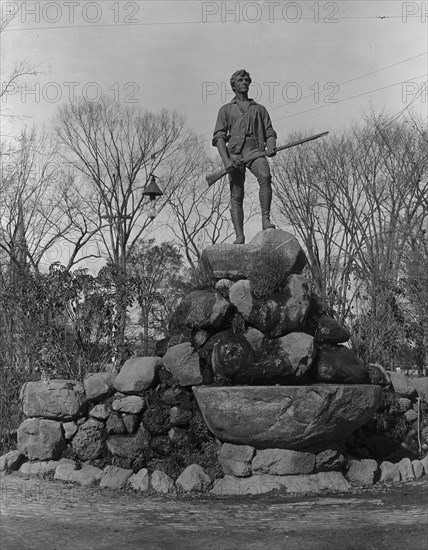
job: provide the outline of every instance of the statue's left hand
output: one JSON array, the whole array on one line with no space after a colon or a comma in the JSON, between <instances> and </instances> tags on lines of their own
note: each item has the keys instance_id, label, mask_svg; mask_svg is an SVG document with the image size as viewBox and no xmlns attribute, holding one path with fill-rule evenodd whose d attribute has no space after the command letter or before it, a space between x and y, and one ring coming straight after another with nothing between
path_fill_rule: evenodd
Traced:
<instances>
[{"instance_id":1,"label":"statue's left hand","mask_svg":"<svg viewBox=\"0 0 428 550\"><path fill-rule=\"evenodd\" d=\"M268 146L267 149L267 155L268 157L272 157L276 155L276 146Z\"/></svg>"}]
</instances>

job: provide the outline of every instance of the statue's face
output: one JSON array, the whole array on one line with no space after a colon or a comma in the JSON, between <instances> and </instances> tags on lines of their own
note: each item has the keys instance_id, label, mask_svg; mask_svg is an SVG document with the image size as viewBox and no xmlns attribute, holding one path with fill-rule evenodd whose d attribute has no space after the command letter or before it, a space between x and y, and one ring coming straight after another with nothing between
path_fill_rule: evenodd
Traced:
<instances>
[{"instance_id":1,"label":"statue's face","mask_svg":"<svg viewBox=\"0 0 428 550\"><path fill-rule=\"evenodd\" d=\"M248 92L250 84L251 78L247 75L238 75L234 80L234 91L237 92Z\"/></svg>"}]
</instances>

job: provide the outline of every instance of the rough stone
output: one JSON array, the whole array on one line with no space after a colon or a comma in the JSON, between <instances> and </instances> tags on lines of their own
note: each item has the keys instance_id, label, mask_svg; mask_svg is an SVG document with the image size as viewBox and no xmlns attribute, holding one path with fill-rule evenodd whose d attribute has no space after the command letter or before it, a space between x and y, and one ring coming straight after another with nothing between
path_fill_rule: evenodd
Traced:
<instances>
[{"instance_id":1,"label":"rough stone","mask_svg":"<svg viewBox=\"0 0 428 550\"><path fill-rule=\"evenodd\" d=\"M0 471L14 471L19 469L22 463L25 458L23 453L19 450L12 450L5 454L0 457Z\"/></svg>"},{"instance_id":2,"label":"rough stone","mask_svg":"<svg viewBox=\"0 0 428 550\"><path fill-rule=\"evenodd\" d=\"M87 376L84 380L84 385L86 396L88 400L97 402L103 400L111 395L114 391L114 382L116 375L113 373L101 372L103 373L94 373Z\"/></svg>"},{"instance_id":3,"label":"rough stone","mask_svg":"<svg viewBox=\"0 0 428 550\"><path fill-rule=\"evenodd\" d=\"M71 480L83 486L89 486L97 484L103 476L103 470L100 469L91 465L86 465L80 470L75 470L71 475Z\"/></svg>"},{"instance_id":4,"label":"rough stone","mask_svg":"<svg viewBox=\"0 0 428 550\"><path fill-rule=\"evenodd\" d=\"M78 427L76 423L74 422L65 422L67 423L63 423L64 436L66 440L71 440L77 432L78 431Z\"/></svg>"},{"instance_id":5,"label":"rough stone","mask_svg":"<svg viewBox=\"0 0 428 550\"><path fill-rule=\"evenodd\" d=\"M345 346L333 345L327 345L319 349L316 366L317 372L317 381L332 384L365 384L370 381L367 370L363 363L359 360L351 350Z\"/></svg>"},{"instance_id":6,"label":"rough stone","mask_svg":"<svg viewBox=\"0 0 428 550\"><path fill-rule=\"evenodd\" d=\"M400 472L396 465L388 461L384 461L380 464L380 468L381 474L380 481L385 482L397 482L401 480Z\"/></svg>"},{"instance_id":7,"label":"rough stone","mask_svg":"<svg viewBox=\"0 0 428 550\"><path fill-rule=\"evenodd\" d=\"M57 466L57 467L55 471L54 478L55 480L68 481L72 481L73 476L76 469L76 464L74 463L62 463Z\"/></svg>"},{"instance_id":8,"label":"rough stone","mask_svg":"<svg viewBox=\"0 0 428 550\"><path fill-rule=\"evenodd\" d=\"M109 409L105 403L101 403L96 405L90 410L89 415L92 418L102 421L106 421L108 418L110 414L110 410Z\"/></svg>"},{"instance_id":9,"label":"rough stone","mask_svg":"<svg viewBox=\"0 0 428 550\"><path fill-rule=\"evenodd\" d=\"M159 370L162 364L162 359L158 357L134 357L127 360L122 367L119 373L116 377L114 383L116 390L125 394L136 394L141 393L148 389L154 384Z\"/></svg>"},{"instance_id":10,"label":"rough stone","mask_svg":"<svg viewBox=\"0 0 428 550\"><path fill-rule=\"evenodd\" d=\"M104 488L119 489L125 487L129 479L133 474L132 470L120 468L115 466L110 465L105 468L102 476L100 482L100 487Z\"/></svg>"},{"instance_id":11,"label":"rough stone","mask_svg":"<svg viewBox=\"0 0 428 550\"><path fill-rule=\"evenodd\" d=\"M150 476L148 471L145 467L136 473L131 476L128 480L128 484L135 490L142 491L148 491L150 483Z\"/></svg>"},{"instance_id":12,"label":"rough stone","mask_svg":"<svg viewBox=\"0 0 428 550\"><path fill-rule=\"evenodd\" d=\"M277 366L280 365L284 372L283 382L290 381L294 382L299 380L308 372L312 365L315 353L313 337L305 333L299 332L294 332L277 339L265 339L264 352L269 358L269 363L273 363Z\"/></svg>"},{"instance_id":13,"label":"rough stone","mask_svg":"<svg viewBox=\"0 0 428 550\"><path fill-rule=\"evenodd\" d=\"M246 331L243 334L243 335L250 345L254 352L259 352L262 347L263 341L265 337L263 333L257 329L253 327L248 327Z\"/></svg>"},{"instance_id":14,"label":"rough stone","mask_svg":"<svg viewBox=\"0 0 428 550\"><path fill-rule=\"evenodd\" d=\"M203 381L203 376L201 372L199 357L198 353L197 353L189 342L185 342L169 348L163 359L165 367L169 370L176 380L183 386L200 385Z\"/></svg>"},{"instance_id":15,"label":"rough stone","mask_svg":"<svg viewBox=\"0 0 428 550\"><path fill-rule=\"evenodd\" d=\"M428 453L425 457L420 460L421 463L424 469L425 476L426 475L428 475Z\"/></svg>"},{"instance_id":16,"label":"rough stone","mask_svg":"<svg viewBox=\"0 0 428 550\"><path fill-rule=\"evenodd\" d=\"M414 475L416 479L420 478L423 475L424 471L424 467L420 460L416 460L418 459L414 460L413 459L412 463Z\"/></svg>"},{"instance_id":17,"label":"rough stone","mask_svg":"<svg viewBox=\"0 0 428 550\"><path fill-rule=\"evenodd\" d=\"M19 469L20 473L27 475L41 475L45 474L49 472L55 471L59 464L59 461L49 460L51 461L47 461L25 462Z\"/></svg>"},{"instance_id":18,"label":"rough stone","mask_svg":"<svg viewBox=\"0 0 428 550\"><path fill-rule=\"evenodd\" d=\"M180 442L185 438L187 434L187 430L182 428L171 428L168 433L168 437L170 438L172 442L176 444Z\"/></svg>"},{"instance_id":19,"label":"rough stone","mask_svg":"<svg viewBox=\"0 0 428 550\"><path fill-rule=\"evenodd\" d=\"M105 447L105 436L103 423L93 419L90 419L80 426L78 431L72 441L72 448L76 455L83 461L96 459L102 457Z\"/></svg>"},{"instance_id":20,"label":"rough stone","mask_svg":"<svg viewBox=\"0 0 428 550\"><path fill-rule=\"evenodd\" d=\"M396 372L390 372L390 377L393 388L396 393L402 397L413 398L416 394L416 390L412 381L408 376L402 373Z\"/></svg>"},{"instance_id":21,"label":"rough stone","mask_svg":"<svg viewBox=\"0 0 428 550\"><path fill-rule=\"evenodd\" d=\"M21 391L21 395L24 415L28 417L42 417L46 419L67 421L82 416L85 411L86 405L86 398L84 388L80 382L67 380L47 380L49 381L28 382L24 385Z\"/></svg>"},{"instance_id":22,"label":"rough stone","mask_svg":"<svg viewBox=\"0 0 428 550\"><path fill-rule=\"evenodd\" d=\"M378 468L377 461L370 459L364 459L360 460L354 460L350 461L350 465L348 470L346 474L346 479L354 486L359 486L368 487L373 485Z\"/></svg>"},{"instance_id":23,"label":"rough stone","mask_svg":"<svg viewBox=\"0 0 428 550\"><path fill-rule=\"evenodd\" d=\"M336 386L332 385L315 385L313 386L293 386L255 387L245 386L223 387L194 387L193 390L201 412L210 431L220 440L238 445L248 445L258 448L283 448L297 450L305 449L317 443L325 443L341 440L368 421L373 416L381 401L381 390L379 386L365 385Z\"/></svg>"},{"instance_id":24,"label":"rough stone","mask_svg":"<svg viewBox=\"0 0 428 550\"><path fill-rule=\"evenodd\" d=\"M338 450L334 449L326 449L317 454L315 458L315 468L317 472L326 471L331 471L340 470L343 466L345 461L345 457Z\"/></svg>"},{"instance_id":25,"label":"rough stone","mask_svg":"<svg viewBox=\"0 0 428 550\"><path fill-rule=\"evenodd\" d=\"M268 255L270 263L275 264L280 271L286 275L293 273L301 273L307 262L306 257L296 238L290 233L278 229L271 231L262 231L256 234L250 242L238 247L232 244L216 244L207 248L203 251L201 261L212 273L215 279L228 279L232 280L247 279L256 264L264 257Z\"/></svg>"},{"instance_id":26,"label":"rough stone","mask_svg":"<svg viewBox=\"0 0 428 550\"><path fill-rule=\"evenodd\" d=\"M276 490L280 492L295 494L308 493L320 493L326 491L348 491L351 486L346 480L340 472L321 472L317 474L305 475L273 476L275 475L259 475L246 478L238 478L231 476L226 476L215 481L211 493L220 496L235 496L264 494Z\"/></svg>"},{"instance_id":27,"label":"rough stone","mask_svg":"<svg viewBox=\"0 0 428 550\"><path fill-rule=\"evenodd\" d=\"M216 290L218 290L221 294L228 292L233 283L234 282L229 279L221 279L216 282L215 286Z\"/></svg>"},{"instance_id":28,"label":"rough stone","mask_svg":"<svg viewBox=\"0 0 428 550\"><path fill-rule=\"evenodd\" d=\"M399 398L398 400L398 404L400 412L405 412L411 408L411 400L407 398Z\"/></svg>"},{"instance_id":29,"label":"rough stone","mask_svg":"<svg viewBox=\"0 0 428 550\"><path fill-rule=\"evenodd\" d=\"M175 386L176 387L167 388L163 394L161 399L164 404L172 406L179 405L183 403L188 403L190 398L190 394L185 390L181 387Z\"/></svg>"},{"instance_id":30,"label":"rough stone","mask_svg":"<svg viewBox=\"0 0 428 550\"><path fill-rule=\"evenodd\" d=\"M57 459L66 445L64 437L61 423L51 420L36 418L27 418L19 427L17 431L18 449L30 460L44 460Z\"/></svg>"},{"instance_id":31,"label":"rough stone","mask_svg":"<svg viewBox=\"0 0 428 550\"><path fill-rule=\"evenodd\" d=\"M196 464L192 464L187 467L179 476L176 481L176 486L186 492L202 492L208 489L211 484L211 479L205 472L202 467Z\"/></svg>"},{"instance_id":32,"label":"rough stone","mask_svg":"<svg viewBox=\"0 0 428 550\"><path fill-rule=\"evenodd\" d=\"M315 342L320 343L337 344L346 342L350 339L351 335L348 329L342 326L339 322L332 318L326 315L322 315L319 319L315 337Z\"/></svg>"},{"instance_id":33,"label":"rough stone","mask_svg":"<svg viewBox=\"0 0 428 550\"><path fill-rule=\"evenodd\" d=\"M184 427L188 426L191 420L192 416L191 412L182 408L178 406L175 406L170 409L170 423L172 427Z\"/></svg>"},{"instance_id":34,"label":"rough stone","mask_svg":"<svg viewBox=\"0 0 428 550\"><path fill-rule=\"evenodd\" d=\"M107 421L106 425L106 429L108 434L123 434L127 433L126 428L122 420L122 416L118 412L113 411L110 415Z\"/></svg>"},{"instance_id":35,"label":"rough stone","mask_svg":"<svg viewBox=\"0 0 428 550\"><path fill-rule=\"evenodd\" d=\"M251 290L251 283L247 280L241 280L233 284L229 291L230 300L248 323L270 338L277 338L300 328L304 323L309 307L310 300L308 283L304 277L295 274L289 276L281 293L275 293L264 299L253 297Z\"/></svg>"},{"instance_id":36,"label":"rough stone","mask_svg":"<svg viewBox=\"0 0 428 550\"><path fill-rule=\"evenodd\" d=\"M312 453L281 449L267 449L263 450L258 450L252 462L252 469L253 475L263 474L278 475L285 475L308 474L314 470L315 462L315 455Z\"/></svg>"},{"instance_id":37,"label":"rough stone","mask_svg":"<svg viewBox=\"0 0 428 550\"><path fill-rule=\"evenodd\" d=\"M405 481L410 480L415 478L412 461L408 458L404 458L399 462L397 463L397 467L400 473L401 479L403 481Z\"/></svg>"},{"instance_id":38,"label":"rough stone","mask_svg":"<svg viewBox=\"0 0 428 550\"><path fill-rule=\"evenodd\" d=\"M368 375L372 384L376 384L386 388L390 386L391 382L389 372L382 366L378 364L373 363L369 363L367 366Z\"/></svg>"},{"instance_id":39,"label":"rough stone","mask_svg":"<svg viewBox=\"0 0 428 550\"><path fill-rule=\"evenodd\" d=\"M418 418L418 413L413 410L407 410L404 414L405 418L408 423L410 423L414 421Z\"/></svg>"},{"instance_id":40,"label":"rough stone","mask_svg":"<svg viewBox=\"0 0 428 550\"><path fill-rule=\"evenodd\" d=\"M216 289L206 289L204 290L196 290L189 293L180 303L174 314L170 324L172 331L182 327L187 327L191 329L213 331L220 330L227 325L231 315L232 307L228 301Z\"/></svg>"},{"instance_id":41,"label":"rough stone","mask_svg":"<svg viewBox=\"0 0 428 550\"><path fill-rule=\"evenodd\" d=\"M251 463L255 453L255 449L253 447L245 445L235 445L227 443L224 443L221 447L218 453L218 459L222 467L224 474L240 477L248 477L252 473Z\"/></svg>"},{"instance_id":42,"label":"rough stone","mask_svg":"<svg viewBox=\"0 0 428 550\"><path fill-rule=\"evenodd\" d=\"M422 377L418 378L413 378L411 379L411 383L415 388L419 397L423 398L427 403L428 401L428 377Z\"/></svg>"},{"instance_id":43,"label":"rough stone","mask_svg":"<svg viewBox=\"0 0 428 550\"><path fill-rule=\"evenodd\" d=\"M119 399L115 399L112 404L113 411L117 411L122 413L131 414L138 414L144 410L146 404L144 399L140 396L135 395L131 395Z\"/></svg>"},{"instance_id":44,"label":"rough stone","mask_svg":"<svg viewBox=\"0 0 428 550\"><path fill-rule=\"evenodd\" d=\"M133 460L142 454L146 453L150 447L150 441L151 439L150 434L146 428L141 424L135 435L129 436L113 435L108 437L107 442L107 446L111 453L116 456Z\"/></svg>"},{"instance_id":45,"label":"rough stone","mask_svg":"<svg viewBox=\"0 0 428 550\"><path fill-rule=\"evenodd\" d=\"M127 433L132 434L135 432L138 427L139 423L139 418L137 415L131 414L125 414L122 418L122 420L125 426Z\"/></svg>"},{"instance_id":46,"label":"rough stone","mask_svg":"<svg viewBox=\"0 0 428 550\"><path fill-rule=\"evenodd\" d=\"M150 480L150 485L153 490L160 493L165 494L171 493L175 491L174 482L171 477L162 471L156 469L152 474Z\"/></svg>"}]
</instances>

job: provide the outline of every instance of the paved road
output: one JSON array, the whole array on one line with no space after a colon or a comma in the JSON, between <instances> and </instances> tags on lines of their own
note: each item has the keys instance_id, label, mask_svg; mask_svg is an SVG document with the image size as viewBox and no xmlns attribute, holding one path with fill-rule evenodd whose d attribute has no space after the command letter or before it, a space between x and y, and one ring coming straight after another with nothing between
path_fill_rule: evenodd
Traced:
<instances>
[{"instance_id":1,"label":"paved road","mask_svg":"<svg viewBox=\"0 0 428 550\"><path fill-rule=\"evenodd\" d=\"M147 496L127 491L117 492L95 488L83 488L65 483L7 476L0 479L1 493L1 550L240 550L416 550L428 548L428 478L389 487L355 491L341 495L305 497L268 496L218 499L210 497L182 498Z\"/></svg>"}]
</instances>

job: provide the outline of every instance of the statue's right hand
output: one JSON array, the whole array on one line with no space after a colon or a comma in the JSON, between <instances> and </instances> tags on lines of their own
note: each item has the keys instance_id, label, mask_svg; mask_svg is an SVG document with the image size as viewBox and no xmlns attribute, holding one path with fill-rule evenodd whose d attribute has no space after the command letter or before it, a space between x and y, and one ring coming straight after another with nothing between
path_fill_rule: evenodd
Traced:
<instances>
[{"instance_id":1,"label":"statue's right hand","mask_svg":"<svg viewBox=\"0 0 428 550\"><path fill-rule=\"evenodd\" d=\"M226 170L230 171L234 169L238 166L236 162L229 158L224 161L224 166Z\"/></svg>"}]
</instances>

